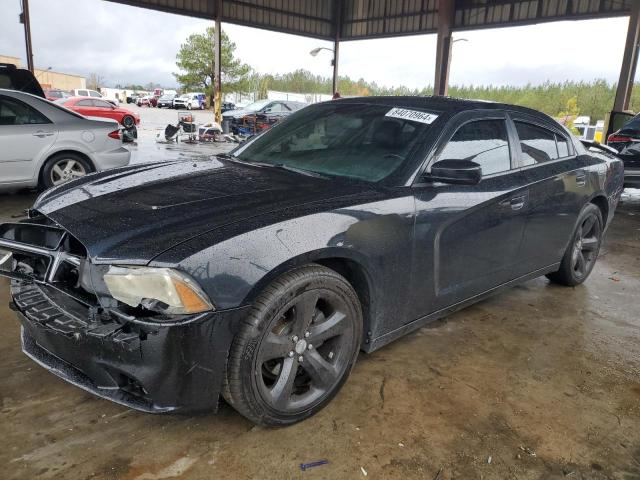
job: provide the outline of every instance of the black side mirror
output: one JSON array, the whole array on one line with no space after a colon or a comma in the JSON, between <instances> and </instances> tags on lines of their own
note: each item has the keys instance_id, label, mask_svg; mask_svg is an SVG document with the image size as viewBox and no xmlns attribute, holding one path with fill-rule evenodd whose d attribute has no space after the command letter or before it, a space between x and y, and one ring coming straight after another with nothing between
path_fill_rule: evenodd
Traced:
<instances>
[{"instance_id":1,"label":"black side mirror","mask_svg":"<svg viewBox=\"0 0 640 480\"><path fill-rule=\"evenodd\" d=\"M432 165L430 174L425 175L427 180L436 181L453 184L474 185L478 184L482 177L482 169L480 165L470 160L440 160Z\"/></svg>"}]
</instances>

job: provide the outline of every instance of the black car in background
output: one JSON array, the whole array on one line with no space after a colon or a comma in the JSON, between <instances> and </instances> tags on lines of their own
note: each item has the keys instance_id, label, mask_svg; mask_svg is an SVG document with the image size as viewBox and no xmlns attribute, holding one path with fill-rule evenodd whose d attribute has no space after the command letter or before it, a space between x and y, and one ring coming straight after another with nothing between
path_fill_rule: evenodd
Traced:
<instances>
[{"instance_id":1,"label":"black car in background","mask_svg":"<svg viewBox=\"0 0 640 480\"><path fill-rule=\"evenodd\" d=\"M361 350L369 353L429 322L524 281L544 275L557 284L574 286L584 282L594 267L605 230L610 223L623 189L623 164L606 149L587 148L550 117L523 107L434 97L374 97L337 100L303 108L267 132L214 159L164 162L129 166L86 176L47 191L36 200L26 220L0 225L0 274L10 277L12 305L22 325L23 352L55 374L99 396L148 412L216 409L220 396L252 422L283 426L309 417L328 404L345 382Z\"/></svg>"},{"instance_id":2,"label":"black car in background","mask_svg":"<svg viewBox=\"0 0 640 480\"><path fill-rule=\"evenodd\" d=\"M607 139L607 145L618 151L618 157L623 161L625 170L624 183L625 187L636 188L640 188L640 115L636 115L627 123L621 128L610 135Z\"/></svg>"},{"instance_id":3,"label":"black car in background","mask_svg":"<svg viewBox=\"0 0 640 480\"><path fill-rule=\"evenodd\" d=\"M236 108L235 104L231 102L223 102L221 106L221 113L224 113L228 111L235 110Z\"/></svg>"},{"instance_id":4,"label":"black car in background","mask_svg":"<svg viewBox=\"0 0 640 480\"><path fill-rule=\"evenodd\" d=\"M176 96L175 94L164 94L158 98L156 106L158 108L173 108L173 101Z\"/></svg>"}]
</instances>

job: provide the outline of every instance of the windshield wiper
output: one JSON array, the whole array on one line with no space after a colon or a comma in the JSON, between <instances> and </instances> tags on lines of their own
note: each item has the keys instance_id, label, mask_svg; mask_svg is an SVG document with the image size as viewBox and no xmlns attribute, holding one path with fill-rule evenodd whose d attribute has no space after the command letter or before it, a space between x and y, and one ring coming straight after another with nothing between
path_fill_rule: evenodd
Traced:
<instances>
[{"instance_id":1,"label":"windshield wiper","mask_svg":"<svg viewBox=\"0 0 640 480\"><path fill-rule=\"evenodd\" d=\"M304 175L319 178L328 178L328 177L320 173L286 165L282 163L278 163L276 164L265 164L263 165L268 166Z\"/></svg>"}]
</instances>

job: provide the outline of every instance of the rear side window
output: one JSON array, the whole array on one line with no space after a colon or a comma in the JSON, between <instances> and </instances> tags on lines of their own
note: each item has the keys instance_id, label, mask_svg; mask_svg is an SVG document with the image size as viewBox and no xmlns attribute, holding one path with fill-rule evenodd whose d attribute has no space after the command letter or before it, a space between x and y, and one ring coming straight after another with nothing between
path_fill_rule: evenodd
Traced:
<instances>
[{"instance_id":1,"label":"rear side window","mask_svg":"<svg viewBox=\"0 0 640 480\"><path fill-rule=\"evenodd\" d=\"M76 106L87 107L93 107L94 105L94 104L93 100L87 99L83 99L85 100L81 100L76 103Z\"/></svg>"},{"instance_id":2,"label":"rear side window","mask_svg":"<svg viewBox=\"0 0 640 480\"><path fill-rule=\"evenodd\" d=\"M566 138L556 134L556 138L559 157L560 158L566 157L569 156L569 149L568 144Z\"/></svg>"},{"instance_id":3,"label":"rear side window","mask_svg":"<svg viewBox=\"0 0 640 480\"><path fill-rule=\"evenodd\" d=\"M0 97L0 126L17 125L45 124L52 123L45 116L30 106L20 101L6 97Z\"/></svg>"},{"instance_id":4,"label":"rear side window","mask_svg":"<svg viewBox=\"0 0 640 480\"><path fill-rule=\"evenodd\" d=\"M515 121L516 128L520 141L521 148L523 156L523 165L527 166L552 160L559 158L558 149L556 142L556 136L554 132L535 125L519 121ZM565 141L565 149L567 152L564 156L568 155L568 148Z\"/></svg>"},{"instance_id":5,"label":"rear side window","mask_svg":"<svg viewBox=\"0 0 640 480\"><path fill-rule=\"evenodd\" d=\"M101 95L97 92L93 91L89 91L89 96L99 98L101 98Z\"/></svg>"},{"instance_id":6,"label":"rear side window","mask_svg":"<svg viewBox=\"0 0 640 480\"><path fill-rule=\"evenodd\" d=\"M510 154L506 124L505 120L497 119L494 120L482 120L469 122L461 127L451 138L438 157L439 160L470 160L479 164L482 168L483 176L510 170Z\"/></svg>"}]
</instances>

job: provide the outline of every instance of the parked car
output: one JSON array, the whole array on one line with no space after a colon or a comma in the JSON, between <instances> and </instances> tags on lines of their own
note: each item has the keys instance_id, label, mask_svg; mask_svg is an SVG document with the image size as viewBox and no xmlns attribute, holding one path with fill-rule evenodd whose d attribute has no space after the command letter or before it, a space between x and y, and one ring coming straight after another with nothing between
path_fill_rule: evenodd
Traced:
<instances>
[{"instance_id":1,"label":"parked car","mask_svg":"<svg viewBox=\"0 0 640 480\"><path fill-rule=\"evenodd\" d=\"M31 208L28 221L0 225L0 247L13 255L11 298L22 326L22 350L51 372L99 396L148 412L216 409L220 394L240 413L258 424L287 425L309 417L328 404L345 382L361 349L369 353L429 322L517 284L544 275L557 284L575 286L587 280L623 189L623 164L606 149L587 148L552 118L530 109L502 104L432 97L368 97L314 104L295 113L278 126L212 161L167 162L134 166L90 176L42 195Z\"/></svg>"},{"instance_id":2,"label":"parked car","mask_svg":"<svg viewBox=\"0 0 640 480\"><path fill-rule=\"evenodd\" d=\"M204 109L206 106L206 98L205 94L201 93L188 93L175 97L173 100L173 108L180 109Z\"/></svg>"},{"instance_id":3,"label":"parked car","mask_svg":"<svg viewBox=\"0 0 640 480\"><path fill-rule=\"evenodd\" d=\"M137 93L132 93L132 94L126 97L126 103L129 104L133 103L134 104L136 103L137 99L144 95Z\"/></svg>"},{"instance_id":4,"label":"parked car","mask_svg":"<svg viewBox=\"0 0 640 480\"><path fill-rule=\"evenodd\" d=\"M42 98L46 98L44 92L40 84L34 75L29 70L17 68L16 65L7 63L0 63L0 88L20 91L33 94Z\"/></svg>"},{"instance_id":5,"label":"parked car","mask_svg":"<svg viewBox=\"0 0 640 480\"><path fill-rule=\"evenodd\" d=\"M88 119L42 98L22 92L0 89L0 181L0 190L5 191L33 187L48 188L85 175L95 171L99 172L110 168L123 166L129 164L130 152L122 146L122 141L117 123L111 120L98 120Z\"/></svg>"},{"instance_id":6,"label":"parked car","mask_svg":"<svg viewBox=\"0 0 640 480\"><path fill-rule=\"evenodd\" d=\"M46 89L44 90L45 96L46 98L51 101L55 101L59 99L69 98L73 95L63 90L57 89Z\"/></svg>"},{"instance_id":7,"label":"parked car","mask_svg":"<svg viewBox=\"0 0 640 480\"><path fill-rule=\"evenodd\" d=\"M109 118L115 120L123 126L128 129L140 124L140 116L136 113L124 108L116 107L110 103L102 99L87 97L71 97L58 100L56 103L85 116L94 117L100 117Z\"/></svg>"},{"instance_id":8,"label":"parked car","mask_svg":"<svg viewBox=\"0 0 640 480\"><path fill-rule=\"evenodd\" d=\"M117 107L119 102L106 98L100 93L94 90L88 89L72 89L73 96L80 97L88 97L101 98Z\"/></svg>"},{"instance_id":9,"label":"parked car","mask_svg":"<svg viewBox=\"0 0 640 480\"><path fill-rule=\"evenodd\" d=\"M640 188L640 115L636 115L621 128L610 135L607 140L607 145L615 149L618 153L618 157L623 161L625 170L624 181L625 187L634 188Z\"/></svg>"},{"instance_id":10,"label":"parked car","mask_svg":"<svg viewBox=\"0 0 640 480\"><path fill-rule=\"evenodd\" d=\"M244 127L252 130L255 122L256 124L255 130L261 130L288 116L294 112L306 106L304 103L291 101L282 101L260 100L249 105L241 109L227 111L222 114L223 120L229 120L232 132L238 134L240 128Z\"/></svg>"},{"instance_id":11,"label":"parked car","mask_svg":"<svg viewBox=\"0 0 640 480\"><path fill-rule=\"evenodd\" d=\"M172 108L173 106L173 101L175 97L175 95L171 94L163 94L157 101L156 107L161 108Z\"/></svg>"},{"instance_id":12,"label":"parked car","mask_svg":"<svg viewBox=\"0 0 640 480\"><path fill-rule=\"evenodd\" d=\"M234 103L230 102L223 102L221 106L221 113L226 113L224 112L230 111L236 109L236 107Z\"/></svg>"},{"instance_id":13,"label":"parked car","mask_svg":"<svg viewBox=\"0 0 640 480\"><path fill-rule=\"evenodd\" d=\"M140 107L144 106L151 107L155 107L157 104L157 99L155 96L151 95L144 95L146 96L138 97L136 101L136 105Z\"/></svg>"}]
</instances>

